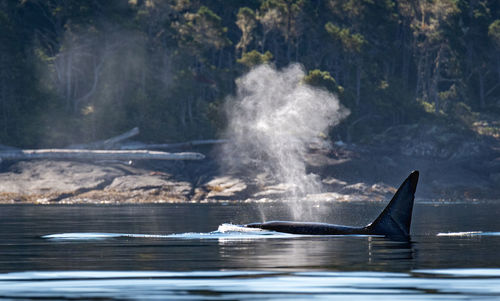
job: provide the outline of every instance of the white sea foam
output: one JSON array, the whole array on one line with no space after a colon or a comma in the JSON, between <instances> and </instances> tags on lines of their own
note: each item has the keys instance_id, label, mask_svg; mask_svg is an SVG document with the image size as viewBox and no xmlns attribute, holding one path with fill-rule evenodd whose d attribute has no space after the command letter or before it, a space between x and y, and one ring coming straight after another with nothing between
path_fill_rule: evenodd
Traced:
<instances>
[{"instance_id":1,"label":"white sea foam","mask_svg":"<svg viewBox=\"0 0 500 301\"><path fill-rule=\"evenodd\" d=\"M442 233L438 233L437 236L450 237L460 237L479 236L500 236L500 232L492 232L474 231L466 231L462 232L452 232Z\"/></svg>"},{"instance_id":2,"label":"white sea foam","mask_svg":"<svg viewBox=\"0 0 500 301\"><path fill-rule=\"evenodd\" d=\"M249 228L239 225L225 223L220 225L216 231L201 233L192 232L168 234L144 234L122 233L101 233L97 232L67 233L50 234L42 236L42 238L55 241L86 241L101 240L125 238L136 238L169 239L200 239L231 240L253 239L266 238L271 238L275 237L279 238L292 236L290 234L280 233L271 231L267 231L256 228Z\"/></svg>"},{"instance_id":3,"label":"white sea foam","mask_svg":"<svg viewBox=\"0 0 500 301\"><path fill-rule=\"evenodd\" d=\"M41 237L45 239L58 240L102 240L116 238L124 237L137 238L167 238L171 235L165 235L143 234L137 234L115 233L99 233L89 232L87 233L64 233L45 235Z\"/></svg>"},{"instance_id":4,"label":"white sea foam","mask_svg":"<svg viewBox=\"0 0 500 301\"><path fill-rule=\"evenodd\" d=\"M264 230L257 228L255 228L245 227L241 225L237 225L229 223L225 223L221 225L218 228L217 232L223 233L234 232L240 232L245 233L252 232L265 232Z\"/></svg>"}]
</instances>

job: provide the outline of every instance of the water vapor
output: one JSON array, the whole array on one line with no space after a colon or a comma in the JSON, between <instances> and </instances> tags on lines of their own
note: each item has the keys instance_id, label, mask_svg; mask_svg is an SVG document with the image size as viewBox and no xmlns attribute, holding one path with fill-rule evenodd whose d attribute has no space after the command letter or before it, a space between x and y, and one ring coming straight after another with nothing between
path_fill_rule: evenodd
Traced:
<instances>
[{"instance_id":1,"label":"water vapor","mask_svg":"<svg viewBox=\"0 0 500 301\"><path fill-rule=\"evenodd\" d=\"M337 98L325 90L312 87L302 82L305 75L303 67L298 64L294 64L282 70L276 70L273 66L263 65L255 68L237 80L237 95L228 100L227 110L228 118L227 135L231 142L225 146L222 163L229 168L240 170L246 169L263 172L274 179L279 184L287 188L288 193L287 197L293 200L309 194L318 193L322 190L321 183L316 175L307 173L305 158L309 144L318 141L320 135L327 133L328 128L337 124L348 115L349 111L341 106ZM300 212L291 211L295 218L300 218Z\"/></svg>"}]
</instances>

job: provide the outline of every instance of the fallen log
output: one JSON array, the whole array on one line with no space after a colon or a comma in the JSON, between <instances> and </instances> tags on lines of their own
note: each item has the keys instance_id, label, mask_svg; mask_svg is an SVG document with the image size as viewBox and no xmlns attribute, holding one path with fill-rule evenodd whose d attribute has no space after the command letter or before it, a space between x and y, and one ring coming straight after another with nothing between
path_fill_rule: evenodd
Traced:
<instances>
[{"instance_id":1,"label":"fallen log","mask_svg":"<svg viewBox=\"0 0 500 301\"><path fill-rule=\"evenodd\" d=\"M102 141L98 141L86 144L81 144L71 145L67 147L70 149L105 149L105 150L114 148L118 143L122 141L138 135L140 132L138 127L134 127L134 128L124 133L114 137L112 137Z\"/></svg>"},{"instance_id":2,"label":"fallen log","mask_svg":"<svg viewBox=\"0 0 500 301\"><path fill-rule=\"evenodd\" d=\"M181 148L197 146L205 145L222 144L226 143L230 140L224 139L211 139L207 140L196 140L185 142L176 143L160 144L140 144L122 145L120 148L124 150L147 149L164 149Z\"/></svg>"},{"instance_id":3,"label":"fallen log","mask_svg":"<svg viewBox=\"0 0 500 301\"><path fill-rule=\"evenodd\" d=\"M192 152L171 153L158 151L140 150L96 150L74 149L28 149L26 150L0 151L0 160L14 160L37 159L79 159L102 160L200 160L205 158L204 154Z\"/></svg>"}]
</instances>

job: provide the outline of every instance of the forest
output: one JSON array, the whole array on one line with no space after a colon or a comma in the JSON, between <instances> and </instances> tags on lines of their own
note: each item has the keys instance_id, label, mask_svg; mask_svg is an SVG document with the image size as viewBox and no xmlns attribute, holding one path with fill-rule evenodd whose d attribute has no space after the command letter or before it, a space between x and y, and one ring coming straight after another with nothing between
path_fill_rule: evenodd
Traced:
<instances>
[{"instance_id":1,"label":"forest","mask_svg":"<svg viewBox=\"0 0 500 301\"><path fill-rule=\"evenodd\" d=\"M300 63L307 72L304 82L335 93L351 114L329 134L336 140L358 142L400 124L431 123L498 137L500 109L500 2L496 0L180 0L109 0L105 1L47 0L0 0L0 144L24 148L58 147L104 139L136 127L141 128L140 141L160 143L219 138L226 124L225 104L236 91L235 80L259 64L269 64L279 69L294 63ZM484 125L478 132L478 124Z\"/></svg>"}]
</instances>

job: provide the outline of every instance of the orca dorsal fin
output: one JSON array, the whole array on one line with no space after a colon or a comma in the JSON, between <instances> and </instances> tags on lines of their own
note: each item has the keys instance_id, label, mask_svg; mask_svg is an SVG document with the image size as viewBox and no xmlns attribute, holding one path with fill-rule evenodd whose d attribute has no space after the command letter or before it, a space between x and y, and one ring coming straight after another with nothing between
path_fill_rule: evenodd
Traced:
<instances>
[{"instance_id":1,"label":"orca dorsal fin","mask_svg":"<svg viewBox=\"0 0 500 301\"><path fill-rule=\"evenodd\" d=\"M414 202L414 196L419 176L419 172L414 170L401 185L389 203L380 215L370 224L366 227L372 234L396 237L409 237L413 206Z\"/></svg>"}]
</instances>

